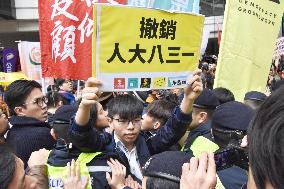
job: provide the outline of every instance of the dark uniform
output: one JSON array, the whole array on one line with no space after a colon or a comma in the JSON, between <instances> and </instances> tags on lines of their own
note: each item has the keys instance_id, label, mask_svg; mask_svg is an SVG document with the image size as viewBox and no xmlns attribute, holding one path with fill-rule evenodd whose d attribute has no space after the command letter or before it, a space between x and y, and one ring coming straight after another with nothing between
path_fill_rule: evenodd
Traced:
<instances>
[{"instance_id":1,"label":"dark uniform","mask_svg":"<svg viewBox=\"0 0 284 189\"><path fill-rule=\"evenodd\" d=\"M210 151L214 152L218 149L218 145L216 145L213 141L211 133L211 123L210 118L209 116L209 121L206 122L201 124L196 128L190 131L182 151L192 151L194 155L199 157L203 151ZM210 90L206 89L204 89L201 94L195 101L193 105L194 109L195 108L212 111L220 104L216 96Z\"/></svg>"},{"instance_id":2,"label":"dark uniform","mask_svg":"<svg viewBox=\"0 0 284 189\"><path fill-rule=\"evenodd\" d=\"M182 149L182 151L190 153L197 157L200 157L201 153L204 152L213 152L218 151L219 147L213 140L213 138L211 134L211 119L212 118L208 117L209 121L206 122L201 124L197 127L191 130L187 138L184 146ZM193 105L193 108L201 109L206 111L214 111L215 108L220 104L218 99L217 98L212 92L211 90L205 89L204 89L200 95L195 101ZM217 178L217 183L216 188L219 189L223 189L224 187L221 182L219 178Z\"/></svg>"},{"instance_id":3,"label":"dark uniform","mask_svg":"<svg viewBox=\"0 0 284 189\"><path fill-rule=\"evenodd\" d=\"M216 109L212 116L212 120L211 124L212 128L212 132L214 137L214 141L222 148L226 148L230 143L235 142L241 139L246 133L249 123L252 118L254 113L252 109L246 105L240 102L232 101L233 102L228 102L221 105ZM223 185L228 189L240 189L247 181L247 175L246 171L238 167L234 166L233 167L219 171L217 173Z\"/></svg>"}]
</instances>

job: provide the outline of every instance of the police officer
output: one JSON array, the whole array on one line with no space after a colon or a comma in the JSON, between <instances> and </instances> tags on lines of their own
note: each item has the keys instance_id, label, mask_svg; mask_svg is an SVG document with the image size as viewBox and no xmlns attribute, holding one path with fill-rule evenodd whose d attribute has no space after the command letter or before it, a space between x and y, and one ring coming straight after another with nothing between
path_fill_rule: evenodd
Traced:
<instances>
[{"instance_id":1,"label":"police officer","mask_svg":"<svg viewBox=\"0 0 284 189\"><path fill-rule=\"evenodd\" d=\"M214 143L213 138L211 134L211 117L216 107L220 104L218 98L214 95L212 91L208 89L204 89L198 98L194 102L192 112L192 121L189 127L190 132L182 149L183 152L193 153L194 156L199 157L204 152L214 152L219 149L218 145ZM217 182L216 189L223 189L224 187L221 182L219 178L217 178Z\"/></svg>"},{"instance_id":2,"label":"police officer","mask_svg":"<svg viewBox=\"0 0 284 189\"><path fill-rule=\"evenodd\" d=\"M214 139L215 143L218 144L221 149L225 149L233 145L238 146L242 138L246 135L246 131L253 116L254 112L250 107L242 103L234 101L231 101L218 106L212 116L212 120L211 124L212 128L212 132ZM238 189L243 187L241 186L247 182L247 176L246 171L236 166L231 167L218 172L217 173L220 179L225 188L232 189Z\"/></svg>"},{"instance_id":3,"label":"police officer","mask_svg":"<svg viewBox=\"0 0 284 189\"><path fill-rule=\"evenodd\" d=\"M192 121L189 127L190 132L188 136L182 151L192 151L195 157L196 156L200 156L201 153L205 151L209 151L213 152L217 150L218 149L218 145L216 145L213 141L212 143L211 128L211 116L215 109L219 104L217 97L213 94L211 90L205 89L204 89L200 96L196 99L193 105L192 116Z\"/></svg>"},{"instance_id":4,"label":"police officer","mask_svg":"<svg viewBox=\"0 0 284 189\"><path fill-rule=\"evenodd\" d=\"M257 91L250 91L245 94L244 100L244 104L246 104L251 107L251 108L255 110L258 109L265 100L268 97L265 94Z\"/></svg>"}]
</instances>

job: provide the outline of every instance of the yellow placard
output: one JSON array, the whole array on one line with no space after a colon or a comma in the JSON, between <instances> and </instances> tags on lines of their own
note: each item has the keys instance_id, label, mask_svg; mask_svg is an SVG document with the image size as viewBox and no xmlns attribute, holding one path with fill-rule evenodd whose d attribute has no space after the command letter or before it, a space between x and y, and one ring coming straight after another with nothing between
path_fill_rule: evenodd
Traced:
<instances>
[{"instance_id":1,"label":"yellow placard","mask_svg":"<svg viewBox=\"0 0 284 189\"><path fill-rule=\"evenodd\" d=\"M4 85L4 86L8 85L14 81L20 79L27 79L27 77L21 72L12 72L10 73L0 72L0 85Z\"/></svg>"},{"instance_id":2,"label":"yellow placard","mask_svg":"<svg viewBox=\"0 0 284 189\"><path fill-rule=\"evenodd\" d=\"M196 69L199 56L200 47L204 18L203 16L183 13L171 13L164 11L151 9L120 6L95 5L94 9L95 27L93 47L94 47L93 65L100 63L92 69L94 77L97 70L101 73L124 73L147 72L178 72L192 70Z\"/></svg>"},{"instance_id":3,"label":"yellow placard","mask_svg":"<svg viewBox=\"0 0 284 189\"><path fill-rule=\"evenodd\" d=\"M223 29L215 81L213 87L224 87L229 89L234 93L236 100L243 101L244 95L247 92L253 90L264 92L271 63L276 40L280 29L280 25L284 10L284 0L228 0L226 4Z\"/></svg>"}]
</instances>

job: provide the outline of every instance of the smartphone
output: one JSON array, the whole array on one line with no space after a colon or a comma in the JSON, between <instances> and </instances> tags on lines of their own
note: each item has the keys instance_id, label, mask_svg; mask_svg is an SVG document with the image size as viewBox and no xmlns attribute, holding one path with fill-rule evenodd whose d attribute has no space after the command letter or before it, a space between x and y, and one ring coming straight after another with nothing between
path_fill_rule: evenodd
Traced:
<instances>
[{"instance_id":1,"label":"smartphone","mask_svg":"<svg viewBox=\"0 0 284 189\"><path fill-rule=\"evenodd\" d=\"M214 157L216 165L216 171L218 171L229 168L233 166L237 166L243 169L248 170L249 165L247 164L249 163L248 154L246 150L247 149L237 148L228 148L226 149L220 150L214 153Z\"/></svg>"}]
</instances>

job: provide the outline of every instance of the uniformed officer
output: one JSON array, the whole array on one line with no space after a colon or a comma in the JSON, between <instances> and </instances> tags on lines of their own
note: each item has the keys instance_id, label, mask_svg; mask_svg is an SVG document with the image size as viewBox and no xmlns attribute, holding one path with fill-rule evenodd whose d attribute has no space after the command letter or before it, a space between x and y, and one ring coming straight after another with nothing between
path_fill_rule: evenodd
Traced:
<instances>
[{"instance_id":1,"label":"uniformed officer","mask_svg":"<svg viewBox=\"0 0 284 189\"><path fill-rule=\"evenodd\" d=\"M212 128L212 133L214 138L214 142L219 145L220 149L225 149L232 145L237 146L239 145L239 141L246 135L246 131L253 116L254 112L250 107L240 102L232 101L233 102L228 102L218 106L212 116L212 120L211 124ZM238 189L243 187L241 186L247 182L247 175L245 170L240 168L234 165L233 167L219 171L217 173L224 187L230 189Z\"/></svg>"},{"instance_id":2,"label":"uniformed officer","mask_svg":"<svg viewBox=\"0 0 284 189\"><path fill-rule=\"evenodd\" d=\"M251 108L255 110L258 109L265 100L268 97L265 94L257 91L251 91L246 93L244 99L244 103L251 107Z\"/></svg>"},{"instance_id":3,"label":"uniformed officer","mask_svg":"<svg viewBox=\"0 0 284 189\"><path fill-rule=\"evenodd\" d=\"M211 117L215 109L219 104L217 97L213 94L211 90L205 89L204 89L200 96L196 99L193 105L192 116L192 121L189 127L190 132L188 136L182 151L192 151L195 156L200 156L201 153L205 151L209 151L213 152L217 150L218 149L218 145L214 144L214 142L212 142L211 127Z\"/></svg>"}]
</instances>

